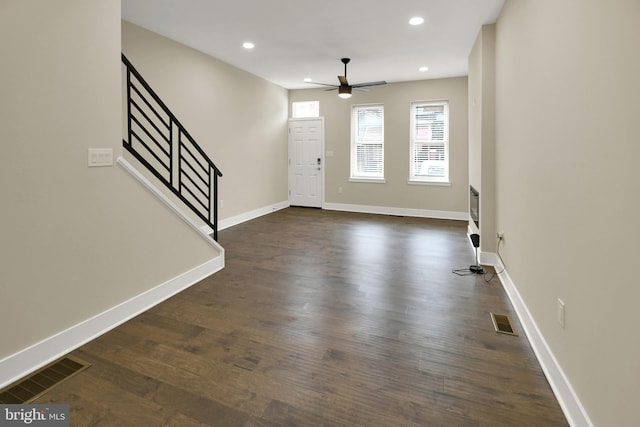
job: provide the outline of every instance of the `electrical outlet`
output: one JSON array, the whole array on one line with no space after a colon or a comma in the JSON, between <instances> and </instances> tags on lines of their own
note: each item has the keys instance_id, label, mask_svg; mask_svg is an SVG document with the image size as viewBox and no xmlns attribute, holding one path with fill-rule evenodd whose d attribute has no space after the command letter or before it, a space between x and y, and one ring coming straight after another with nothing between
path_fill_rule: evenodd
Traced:
<instances>
[{"instance_id":1,"label":"electrical outlet","mask_svg":"<svg viewBox=\"0 0 640 427\"><path fill-rule=\"evenodd\" d=\"M562 299L558 298L557 301L557 321L564 330L565 327L565 304L562 300Z\"/></svg>"},{"instance_id":2,"label":"electrical outlet","mask_svg":"<svg viewBox=\"0 0 640 427\"><path fill-rule=\"evenodd\" d=\"M504 238L504 231L498 231L497 234L497 239L499 240L503 240Z\"/></svg>"}]
</instances>

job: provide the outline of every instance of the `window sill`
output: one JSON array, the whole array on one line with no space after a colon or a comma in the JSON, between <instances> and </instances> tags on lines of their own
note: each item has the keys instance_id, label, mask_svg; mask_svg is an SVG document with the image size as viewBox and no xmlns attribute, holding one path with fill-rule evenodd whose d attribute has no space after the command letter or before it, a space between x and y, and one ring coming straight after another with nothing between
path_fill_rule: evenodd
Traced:
<instances>
[{"instance_id":1,"label":"window sill","mask_svg":"<svg viewBox=\"0 0 640 427\"><path fill-rule=\"evenodd\" d=\"M438 186L451 186L451 182L449 181L423 181L413 180L409 180L406 182L410 185L417 185Z\"/></svg>"},{"instance_id":2,"label":"window sill","mask_svg":"<svg viewBox=\"0 0 640 427\"><path fill-rule=\"evenodd\" d=\"M371 183L376 183L383 184L387 181L383 178L373 178L355 177L351 177L347 180L350 182Z\"/></svg>"}]
</instances>

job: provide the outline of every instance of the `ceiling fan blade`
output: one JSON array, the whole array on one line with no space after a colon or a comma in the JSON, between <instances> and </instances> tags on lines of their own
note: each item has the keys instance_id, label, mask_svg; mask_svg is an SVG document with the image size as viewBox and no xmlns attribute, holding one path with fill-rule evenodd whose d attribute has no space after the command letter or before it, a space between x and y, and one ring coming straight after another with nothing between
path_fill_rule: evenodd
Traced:
<instances>
[{"instance_id":1,"label":"ceiling fan blade","mask_svg":"<svg viewBox=\"0 0 640 427\"><path fill-rule=\"evenodd\" d=\"M325 86L329 86L333 88L337 88L339 87L338 85L322 83L320 82L308 82L306 83L320 85Z\"/></svg>"},{"instance_id":2,"label":"ceiling fan blade","mask_svg":"<svg viewBox=\"0 0 640 427\"><path fill-rule=\"evenodd\" d=\"M326 91L333 91L339 89L339 86L334 86L336 87L332 87L330 88L324 90Z\"/></svg>"},{"instance_id":3,"label":"ceiling fan blade","mask_svg":"<svg viewBox=\"0 0 640 427\"><path fill-rule=\"evenodd\" d=\"M377 82L372 82L360 83L352 85L352 87L356 88L357 87L367 87L369 86L384 85L388 83L385 81L375 81Z\"/></svg>"},{"instance_id":4,"label":"ceiling fan blade","mask_svg":"<svg viewBox=\"0 0 640 427\"><path fill-rule=\"evenodd\" d=\"M349 85L347 78L347 65L351 60L348 58L341 58L341 61L344 65L344 75L340 76L341 75L337 76L340 84L338 85L333 85L324 83L314 82L307 82L312 84L321 85L331 87L325 91L338 90L338 95L342 98L349 98L352 94L352 90L365 92L369 90L365 88L367 87L379 85L384 85L388 83L385 81L376 81L361 83L353 85Z\"/></svg>"}]
</instances>

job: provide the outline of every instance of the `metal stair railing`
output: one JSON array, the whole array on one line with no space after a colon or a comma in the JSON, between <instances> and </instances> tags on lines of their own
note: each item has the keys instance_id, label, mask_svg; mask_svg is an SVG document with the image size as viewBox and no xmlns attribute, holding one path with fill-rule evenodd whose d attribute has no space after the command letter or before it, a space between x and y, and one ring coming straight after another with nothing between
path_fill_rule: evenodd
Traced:
<instances>
[{"instance_id":1,"label":"metal stair railing","mask_svg":"<svg viewBox=\"0 0 640 427\"><path fill-rule=\"evenodd\" d=\"M192 137L126 57L122 53L122 61L126 68L127 128L127 139L123 139L123 145L127 150L213 230L213 237L217 242L218 234L218 178L223 176L221 172Z\"/></svg>"}]
</instances>

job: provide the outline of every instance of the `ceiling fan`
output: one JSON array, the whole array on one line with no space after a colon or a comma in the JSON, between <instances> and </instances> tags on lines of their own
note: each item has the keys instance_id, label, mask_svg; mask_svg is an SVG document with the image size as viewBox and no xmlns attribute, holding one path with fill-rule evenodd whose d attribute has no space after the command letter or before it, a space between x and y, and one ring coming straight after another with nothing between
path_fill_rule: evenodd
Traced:
<instances>
[{"instance_id":1,"label":"ceiling fan","mask_svg":"<svg viewBox=\"0 0 640 427\"><path fill-rule=\"evenodd\" d=\"M337 76L340 84L336 85L329 84L316 82L310 82L308 83L321 85L325 86L329 86L332 88L326 90L338 90L338 96L342 98L348 98L352 96L352 90L367 91L366 87L386 84L386 81L380 81L361 83L350 85L347 79L347 65L350 61L350 58L341 58L341 61L344 65L344 76Z\"/></svg>"}]
</instances>

